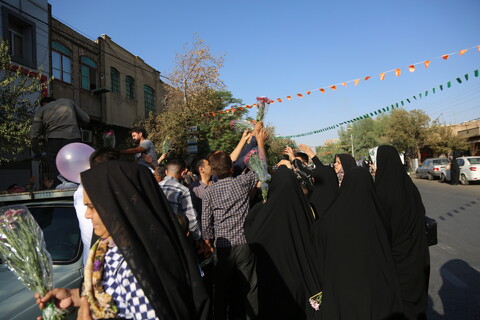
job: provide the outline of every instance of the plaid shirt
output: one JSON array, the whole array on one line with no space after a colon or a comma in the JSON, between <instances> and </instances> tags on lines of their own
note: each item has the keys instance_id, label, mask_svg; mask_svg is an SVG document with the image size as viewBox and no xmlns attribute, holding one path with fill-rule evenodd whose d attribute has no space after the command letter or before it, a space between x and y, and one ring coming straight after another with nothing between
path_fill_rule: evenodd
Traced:
<instances>
[{"instance_id":1,"label":"plaid shirt","mask_svg":"<svg viewBox=\"0 0 480 320\"><path fill-rule=\"evenodd\" d=\"M106 292L110 295L119 309L117 316L119 318L141 320L159 320L156 316L155 312L144 293L117 247L115 246L107 251L105 258L105 268L103 274L102 284Z\"/></svg>"},{"instance_id":2,"label":"plaid shirt","mask_svg":"<svg viewBox=\"0 0 480 320\"><path fill-rule=\"evenodd\" d=\"M197 218L197 214L194 209L189 189L181 184L173 177L166 176L159 184L171 206L175 214L182 214L186 216L189 221L189 229L192 234L193 239L197 240L201 239L201 232L198 223Z\"/></svg>"},{"instance_id":3,"label":"plaid shirt","mask_svg":"<svg viewBox=\"0 0 480 320\"><path fill-rule=\"evenodd\" d=\"M202 203L202 230L204 239L215 239L215 247L230 247L246 243L243 225L247 214L249 210L249 191L254 188L258 180L254 172L250 170L247 174L243 174L236 177L229 177L221 179L209 186L206 190L205 196Z\"/></svg>"}]
</instances>

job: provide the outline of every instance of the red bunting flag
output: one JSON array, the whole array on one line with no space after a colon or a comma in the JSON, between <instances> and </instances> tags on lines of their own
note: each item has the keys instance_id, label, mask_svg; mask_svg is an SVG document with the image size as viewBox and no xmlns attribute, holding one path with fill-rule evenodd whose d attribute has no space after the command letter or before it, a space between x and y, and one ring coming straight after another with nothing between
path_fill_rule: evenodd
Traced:
<instances>
[{"instance_id":1,"label":"red bunting flag","mask_svg":"<svg viewBox=\"0 0 480 320\"><path fill-rule=\"evenodd\" d=\"M368 76L363 79L366 80L367 80L371 78L371 76Z\"/></svg>"},{"instance_id":2,"label":"red bunting flag","mask_svg":"<svg viewBox=\"0 0 480 320\"><path fill-rule=\"evenodd\" d=\"M285 97L289 100L291 100L291 96L289 96Z\"/></svg>"},{"instance_id":3,"label":"red bunting flag","mask_svg":"<svg viewBox=\"0 0 480 320\"><path fill-rule=\"evenodd\" d=\"M347 87L347 86L346 82L343 82L342 85L346 87Z\"/></svg>"},{"instance_id":4,"label":"red bunting flag","mask_svg":"<svg viewBox=\"0 0 480 320\"><path fill-rule=\"evenodd\" d=\"M442 57L445 61L446 60L449 58L449 54L445 54L447 55L443 55Z\"/></svg>"},{"instance_id":5,"label":"red bunting flag","mask_svg":"<svg viewBox=\"0 0 480 320\"><path fill-rule=\"evenodd\" d=\"M416 71L415 70L415 66L414 65L410 65L409 67L409 71L412 72Z\"/></svg>"},{"instance_id":6,"label":"red bunting flag","mask_svg":"<svg viewBox=\"0 0 480 320\"><path fill-rule=\"evenodd\" d=\"M303 97L303 95L299 93L297 93L297 96L301 98Z\"/></svg>"},{"instance_id":7,"label":"red bunting flag","mask_svg":"<svg viewBox=\"0 0 480 320\"><path fill-rule=\"evenodd\" d=\"M360 80L361 79L358 79L354 80L354 85L357 86Z\"/></svg>"},{"instance_id":8,"label":"red bunting flag","mask_svg":"<svg viewBox=\"0 0 480 320\"><path fill-rule=\"evenodd\" d=\"M331 85L330 87L332 90L336 90L336 86L335 85Z\"/></svg>"},{"instance_id":9,"label":"red bunting flag","mask_svg":"<svg viewBox=\"0 0 480 320\"><path fill-rule=\"evenodd\" d=\"M309 95L311 94L311 91L308 91L306 92L308 96Z\"/></svg>"},{"instance_id":10,"label":"red bunting flag","mask_svg":"<svg viewBox=\"0 0 480 320\"><path fill-rule=\"evenodd\" d=\"M461 55L465 54L468 50L469 49L464 49L460 51L459 54L460 55Z\"/></svg>"},{"instance_id":11,"label":"red bunting flag","mask_svg":"<svg viewBox=\"0 0 480 320\"><path fill-rule=\"evenodd\" d=\"M401 69L397 68L396 70L395 68L395 74L397 77L400 76L401 72Z\"/></svg>"},{"instance_id":12,"label":"red bunting flag","mask_svg":"<svg viewBox=\"0 0 480 320\"><path fill-rule=\"evenodd\" d=\"M278 98L277 97L277 101L281 103L282 101L282 99Z\"/></svg>"},{"instance_id":13,"label":"red bunting flag","mask_svg":"<svg viewBox=\"0 0 480 320\"><path fill-rule=\"evenodd\" d=\"M381 73L380 76L380 80L384 80L385 76L385 73Z\"/></svg>"},{"instance_id":14,"label":"red bunting flag","mask_svg":"<svg viewBox=\"0 0 480 320\"><path fill-rule=\"evenodd\" d=\"M424 60L424 64L426 68L428 68L430 64L430 60L426 60L425 62Z\"/></svg>"},{"instance_id":15,"label":"red bunting flag","mask_svg":"<svg viewBox=\"0 0 480 320\"><path fill-rule=\"evenodd\" d=\"M325 90L322 88L318 89L321 91L319 92L325 93Z\"/></svg>"}]
</instances>

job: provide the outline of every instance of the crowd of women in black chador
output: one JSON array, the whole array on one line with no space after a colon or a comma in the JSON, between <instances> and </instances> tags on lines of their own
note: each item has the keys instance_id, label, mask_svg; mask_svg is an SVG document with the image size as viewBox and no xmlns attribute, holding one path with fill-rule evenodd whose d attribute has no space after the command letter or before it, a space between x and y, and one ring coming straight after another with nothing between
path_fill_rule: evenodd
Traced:
<instances>
[{"instance_id":1,"label":"crowd of women in black chador","mask_svg":"<svg viewBox=\"0 0 480 320\"><path fill-rule=\"evenodd\" d=\"M316 167L305 175L313 178L313 189L306 198L293 171L281 165L273 174L267 201L252 208L245 222L245 231L247 240L257 255L258 261L260 319L425 319L426 315L429 272L429 257L425 229L425 211L419 192L405 171L396 148L389 146L380 146L377 153L377 167L375 182L367 169L357 167L352 156L345 154L336 155L334 167L323 165L317 157L311 158ZM320 292L322 297L318 311L308 300L313 297L317 297Z\"/></svg>"},{"instance_id":2,"label":"crowd of women in black chador","mask_svg":"<svg viewBox=\"0 0 480 320\"><path fill-rule=\"evenodd\" d=\"M425 319L429 273L429 256L425 232L425 212L419 192L405 171L396 149L389 146L380 146L377 152L375 182L367 169L357 167L352 156L345 154L336 155L334 167L325 165L311 152L314 169L305 167L291 169L282 165L272 174L268 199L253 206L245 221L245 238L257 257L259 319L357 319L361 320L398 319ZM165 197L151 173L144 167L131 163L112 160L94 167L81 175L85 193L86 217L92 220L95 233L100 238L91 250L86 269L83 293L76 289L55 289L42 298L36 297L41 308L49 298L55 298L59 307L79 306L79 319L105 318L166 319L207 319L211 317L209 298L202 281L195 256ZM307 194L298 177L313 179ZM99 282L99 273L106 272L109 281ZM309 170L298 176L294 170ZM129 294L134 294L136 299L128 298Z\"/></svg>"}]
</instances>

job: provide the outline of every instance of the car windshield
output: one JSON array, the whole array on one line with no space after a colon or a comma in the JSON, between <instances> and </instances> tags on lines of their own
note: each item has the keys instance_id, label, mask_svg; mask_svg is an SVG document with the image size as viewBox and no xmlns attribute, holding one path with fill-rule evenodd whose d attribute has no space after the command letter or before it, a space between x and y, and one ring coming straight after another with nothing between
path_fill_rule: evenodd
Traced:
<instances>
[{"instance_id":1,"label":"car windshield","mask_svg":"<svg viewBox=\"0 0 480 320\"><path fill-rule=\"evenodd\" d=\"M472 158L467 158L471 165L472 164L480 164L480 157L476 157Z\"/></svg>"},{"instance_id":2,"label":"car windshield","mask_svg":"<svg viewBox=\"0 0 480 320\"><path fill-rule=\"evenodd\" d=\"M433 160L433 164L436 165L445 165L449 163L448 159L444 158L446 159L441 159Z\"/></svg>"}]
</instances>

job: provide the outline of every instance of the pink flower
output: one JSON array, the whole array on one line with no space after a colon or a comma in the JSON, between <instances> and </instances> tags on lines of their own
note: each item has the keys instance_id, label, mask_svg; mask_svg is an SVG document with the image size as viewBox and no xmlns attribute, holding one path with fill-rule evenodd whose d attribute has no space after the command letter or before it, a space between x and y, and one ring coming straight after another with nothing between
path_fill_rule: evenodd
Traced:
<instances>
[{"instance_id":1,"label":"pink flower","mask_svg":"<svg viewBox=\"0 0 480 320\"><path fill-rule=\"evenodd\" d=\"M266 97L258 97L256 98L259 103L270 103L270 99Z\"/></svg>"},{"instance_id":2,"label":"pink flower","mask_svg":"<svg viewBox=\"0 0 480 320\"><path fill-rule=\"evenodd\" d=\"M310 299L309 300L309 301L312 307L313 308L317 311L318 311L320 306L319 304L316 300Z\"/></svg>"}]
</instances>

